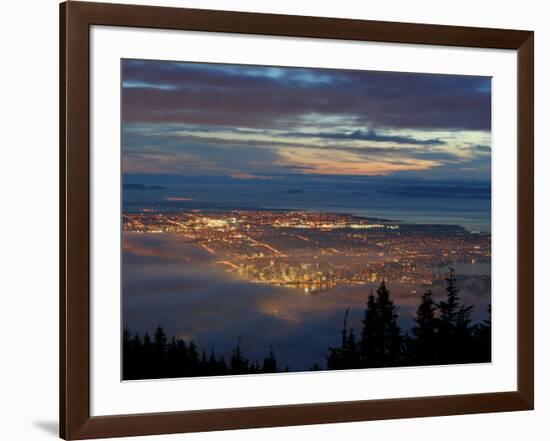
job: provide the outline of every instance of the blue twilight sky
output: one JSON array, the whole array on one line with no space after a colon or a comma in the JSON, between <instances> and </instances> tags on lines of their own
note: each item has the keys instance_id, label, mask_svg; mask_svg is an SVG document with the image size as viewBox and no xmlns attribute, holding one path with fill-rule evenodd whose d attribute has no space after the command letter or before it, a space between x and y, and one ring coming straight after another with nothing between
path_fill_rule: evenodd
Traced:
<instances>
[{"instance_id":1,"label":"blue twilight sky","mask_svg":"<svg viewBox=\"0 0 550 441\"><path fill-rule=\"evenodd\" d=\"M254 66L156 61L122 60L123 131L123 166L125 174L140 175L226 176L236 179L277 179L286 176L389 176L426 179L461 179L490 180L491 138L491 79L486 77Z\"/></svg>"}]
</instances>

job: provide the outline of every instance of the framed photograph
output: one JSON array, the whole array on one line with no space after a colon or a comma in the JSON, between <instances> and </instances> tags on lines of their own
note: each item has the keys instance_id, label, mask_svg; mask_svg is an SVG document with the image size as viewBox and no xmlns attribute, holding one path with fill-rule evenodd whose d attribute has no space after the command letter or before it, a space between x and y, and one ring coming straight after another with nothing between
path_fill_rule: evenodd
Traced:
<instances>
[{"instance_id":1,"label":"framed photograph","mask_svg":"<svg viewBox=\"0 0 550 441\"><path fill-rule=\"evenodd\" d=\"M61 3L60 57L61 149L60 436L76 439L355 421L533 409L533 32L522 31L95 3Z\"/></svg>"}]
</instances>

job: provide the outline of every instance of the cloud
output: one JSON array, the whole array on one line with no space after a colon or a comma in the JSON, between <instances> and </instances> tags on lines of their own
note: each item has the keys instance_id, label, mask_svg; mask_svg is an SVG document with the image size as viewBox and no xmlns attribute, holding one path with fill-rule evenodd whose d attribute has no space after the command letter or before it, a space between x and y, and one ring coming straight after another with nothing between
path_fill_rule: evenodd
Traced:
<instances>
[{"instance_id":1,"label":"cloud","mask_svg":"<svg viewBox=\"0 0 550 441\"><path fill-rule=\"evenodd\" d=\"M272 176L261 175L248 173L236 173L234 174L230 174L229 176L234 179L241 180L267 180L276 179L276 177Z\"/></svg>"},{"instance_id":2,"label":"cloud","mask_svg":"<svg viewBox=\"0 0 550 441\"><path fill-rule=\"evenodd\" d=\"M348 151L338 150L336 156L334 151L323 149L285 149L280 152L283 163L302 164L312 168L306 172L325 175L385 175L401 171L416 171L427 170L438 165L438 161L427 159L403 158L392 158L388 160L383 158L361 158L358 154L358 149Z\"/></svg>"},{"instance_id":3,"label":"cloud","mask_svg":"<svg viewBox=\"0 0 550 441\"><path fill-rule=\"evenodd\" d=\"M415 132L415 136L398 133L372 131L364 132L364 136L335 136L319 137L314 133L296 137L293 132L277 130L242 130L208 127L153 124L143 125L127 124L123 133L124 154L123 165L126 173L147 173L190 174L261 177L292 173L305 174L317 173L352 174L364 173L369 175L418 170L418 171L455 164L469 164L475 169L475 161L484 162L483 157L490 160L490 156L479 152L480 148L486 150L487 146L461 141L455 132L446 133L438 132L436 138L427 138L423 133ZM466 139L475 139L475 134L469 134ZM410 144L400 144L396 142L405 141ZM334 133L355 133L339 131ZM421 145L425 139L428 145Z\"/></svg>"},{"instance_id":4,"label":"cloud","mask_svg":"<svg viewBox=\"0 0 550 441\"><path fill-rule=\"evenodd\" d=\"M161 199L171 202L180 202L193 201L194 199L195 198L179 197L164 197Z\"/></svg>"},{"instance_id":5,"label":"cloud","mask_svg":"<svg viewBox=\"0 0 550 441\"><path fill-rule=\"evenodd\" d=\"M425 139L418 139L411 136L389 135L381 134L372 129L366 130L358 130L360 129L345 133L330 133L322 132L314 134L309 133L291 132L287 134L287 136L298 137L305 137L309 138L313 137L333 139L350 140L375 141L385 143L416 145L426 145L430 146L437 145L443 145L446 143L439 138Z\"/></svg>"},{"instance_id":6,"label":"cloud","mask_svg":"<svg viewBox=\"0 0 550 441\"><path fill-rule=\"evenodd\" d=\"M491 80L483 77L340 70L123 60L123 165L125 173L143 173L229 176L255 178L288 174L339 174L358 175L424 173L432 172L468 175L486 175L490 169Z\"/></svg>"},{"instance_id":7,"label":"cloud","mask_svg":"<svg viewBox=\"0 0 550 441\"><path fill-rule=\"evenodd\" d=\"M308 114L333 115L353 119L367 126L378 127L468 130L490 130L491 118L490 78L482 77L339 70L225 65L124 60L123 75L124 84L142 87L123 87L124 121L224 125L251 127L287 126L298 118Z\"/></svg>"},{"instance_id":8,"label":"cloud","mask_svg":"<svg viewBox=\"0 0 550 441\"><path fill-rule=\"evenodd\" d=\"M483 145L475 144L477 145L472 145L471 148L474 151L480 154L486 155L490 155L492 150L490 146L488 145Z\"/></svg>"}]
</instances>

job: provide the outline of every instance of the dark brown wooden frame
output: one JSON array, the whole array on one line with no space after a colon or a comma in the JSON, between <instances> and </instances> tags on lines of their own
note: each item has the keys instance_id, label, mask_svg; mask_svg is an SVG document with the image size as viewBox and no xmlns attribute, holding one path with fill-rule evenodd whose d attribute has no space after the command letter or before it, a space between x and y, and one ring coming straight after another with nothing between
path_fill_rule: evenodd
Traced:
<instances>
[{"instance_id":1,"label":"dark brown wooden frame","mask_svg":"<svg viewBox=\"0 0 550 441\"><path fill-rule=\"evenodd\" d=\"M67 439L77 439L311 424L503 411L529 410L534 408L534 389L533 216L534 70L534 34L527 31L461 27L217 11L96 3L71 1L60 5L60 307L60 437ZM518 50L518 232L518 390L508 392L310 404L94 417L90 415L90 349L89 288L90 284L89 127L89 30L92 25L188 30L401 43L508 49Z\"/></svg>"}]
</instances>

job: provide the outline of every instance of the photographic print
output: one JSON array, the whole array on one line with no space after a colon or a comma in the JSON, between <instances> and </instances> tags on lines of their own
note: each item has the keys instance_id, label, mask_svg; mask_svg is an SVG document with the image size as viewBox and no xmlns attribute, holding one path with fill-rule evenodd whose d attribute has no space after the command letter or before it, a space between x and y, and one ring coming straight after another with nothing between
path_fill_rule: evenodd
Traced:
<instances>
[{"instance_id":1,"label":"photographic print","mask_svg":"<svg viewBox=\"0 0 550 441\"><path fill-rule=\"evenodd\" d=\"M122 380L128 380L481 363L491 362L491 77L453 75L122 59L122 73Z\"/></svg>"}]
</instances>

